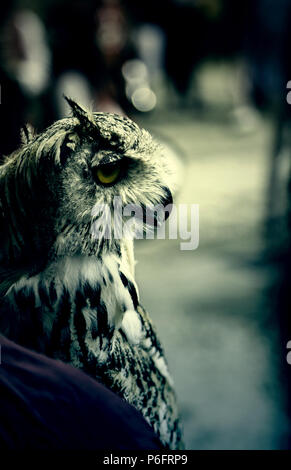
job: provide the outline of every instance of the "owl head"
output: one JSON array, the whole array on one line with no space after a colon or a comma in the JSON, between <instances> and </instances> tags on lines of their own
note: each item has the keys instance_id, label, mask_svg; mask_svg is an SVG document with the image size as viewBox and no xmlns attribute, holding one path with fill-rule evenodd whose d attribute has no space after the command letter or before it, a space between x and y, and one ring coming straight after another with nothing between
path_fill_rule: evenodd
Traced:
<instances>
[{"instance_id":1,"label":"owl head","mask_svg":"<svg viewBox=\"0 0 291 470\"><path fill-rule=\"evenodd\" d=\"M148 132L140 128L128 118L108 113L94 113L84 109L71 99L66 98L72 110L72 117L59 120L42 133L32 138L26 133L24 144L20 149L6 159L0 170L1 265L30 266L32 270L38 270L50 260L58 256L84 255L101 257L106 251L119 252L122 239L111 237L92 237L92 224L96 215L96 207L105 206L114 212L114 201L117 196L122 205L137 205L143 208L160 204L165 207L172 202L169 182L171 177L166 157L161 149Z\"/></svg>"}]
</instances>

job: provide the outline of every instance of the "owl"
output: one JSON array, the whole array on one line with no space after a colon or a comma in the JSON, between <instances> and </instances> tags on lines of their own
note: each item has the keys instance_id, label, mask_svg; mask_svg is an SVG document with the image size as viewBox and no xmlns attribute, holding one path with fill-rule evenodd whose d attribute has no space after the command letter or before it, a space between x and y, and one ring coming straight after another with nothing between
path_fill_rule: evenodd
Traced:
<instances>
[{"instance_id":1,"label":"owl","mask_svg":"<svg viewBox=\"0 0 291 470\"><path fill-rule=\"evenodd\" d=\"M108 113L94 113L85 109L67 97L73 116L57 121L41 134L33 136L25 129L23 146L7 158L0 168L0 299L0 331L14 341L54 358L67 362L91 375L139 410L167 448L178 449L183 446L174 389L163 350L150 317L141 305L134 274L133 233L114 237L113 225L108 224L94 235L94 224L99 221L97 208L107 207L107 219L113 220L116 200L124 207L140 206L143 212L137 223L146 230L148 225L155 225L155 215L149 223L145 216L146 208L159 204L164 207L172 203L171 190L171 174L163 151L146 130L141 129L128 118ZM126 217L121 213L121 221Z\"/></svg>"}]
</instances>

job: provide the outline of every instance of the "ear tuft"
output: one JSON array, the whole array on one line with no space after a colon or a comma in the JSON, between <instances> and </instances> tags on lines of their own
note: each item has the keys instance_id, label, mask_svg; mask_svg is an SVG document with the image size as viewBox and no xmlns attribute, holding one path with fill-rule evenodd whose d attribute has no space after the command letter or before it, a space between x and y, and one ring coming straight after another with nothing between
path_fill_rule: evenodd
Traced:
<instances>
[{"instance_id":1,"label":"ear tuft","mask_svg":"<svg viewBox=\"0 0 291 470\"><path fill-rule=\"evenodd\" d=\"M35 136L35 131L33 127L29 124L26 124L20 131L20 136L22 145L26 145L30 143L33 139Z\"/></svg>"},{"instance_id":2,"label":"ear tuft","mask_svg":"<svg viewBox=\"0 0 291 470\"><path fill-rule=\"evenodd\" d=\"M67 96L63 95L65 100L66 100L72 111L73 117L77 118L79 121L81 126L87 128L87 129L93 126L95 126L94 121L91 116L89 112L78 104L73 100Z\"/></svg>"}]
</instances>

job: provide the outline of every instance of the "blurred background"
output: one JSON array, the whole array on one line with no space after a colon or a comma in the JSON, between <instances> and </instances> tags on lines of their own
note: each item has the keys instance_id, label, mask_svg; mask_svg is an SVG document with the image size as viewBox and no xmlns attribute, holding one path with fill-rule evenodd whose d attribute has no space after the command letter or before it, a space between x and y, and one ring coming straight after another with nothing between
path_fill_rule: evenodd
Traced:
<instances>
[{"instance_id":1,"label":"blurred background","mask_svg":"<svg viewBox=\"0 0 291 470\"><path fill-rule=\"evenodd\" d=\"M291 107L286 100L291 84L291 0L247 0L234 2L229 0L104 0L12 0L0 4L0 76L1 94L0 117L0 159L15 150L20 143L19 130L24 123L29 123L39 132L55 120L67 115L68 110L62 96L66 94L94 110L114 112L127 115L154 134L166 147L177 173L179 188L175 196L176 203L200 204L200 244L196 251L180 251L180 240L150 240L136 242L137 276L142 302L149 312L160 333L175 381L187 449L291 449L290 419L291 415L291 366L287 362L287 343L291 338L290 309L291 253L291 165Z\"/></svg>"}]
</instances>

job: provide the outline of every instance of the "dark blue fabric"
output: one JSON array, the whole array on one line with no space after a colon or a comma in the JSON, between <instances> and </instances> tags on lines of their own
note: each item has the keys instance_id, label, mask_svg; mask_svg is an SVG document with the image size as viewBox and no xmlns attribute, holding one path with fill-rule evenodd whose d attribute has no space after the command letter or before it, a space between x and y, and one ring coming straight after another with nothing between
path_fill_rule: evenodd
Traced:
<instances>
[{"instance_id":1,"label":"dark blue fabric","mask_svg":"<svg viewBox=\"0 0 291 470\"><path fill-rule=\"evenodd\" d=\"M82 372L62 362L51 359L22 347L0 335L1 354L0 375L0 449L24 449L101 450L136 449L147 450L162 449L161 445L153 431L138 411L105 387Z\"/></svg>"}]
</instances>

